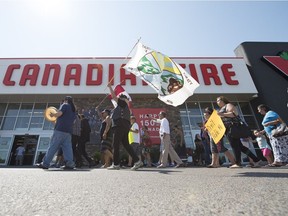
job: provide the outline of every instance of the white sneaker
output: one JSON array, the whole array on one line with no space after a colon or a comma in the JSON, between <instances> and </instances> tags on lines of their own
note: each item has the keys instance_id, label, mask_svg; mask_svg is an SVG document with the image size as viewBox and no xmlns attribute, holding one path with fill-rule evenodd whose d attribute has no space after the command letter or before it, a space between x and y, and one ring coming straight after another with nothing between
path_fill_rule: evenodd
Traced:
<instances>
[{"instance_id":1,"label":"white sneaker","mask_svg":"<svg viewBox=\"0 0 288 216\"><path fill-rule=\"evenodd\" d=\"M243 167L236 164L232 165L228 168L233 169L241 168Z\"/></svg>"},{"instance_id":2,"label":"white sneaker","mask_svg":"<svg viewBox=\"0 0 288 216\"><path fill-rule=\"evenodd\" d=\"M130 169L132 170L136 170L140 168L142 165L143 167L143 163L140 159L138 162L134 163L134 166Z\"/></svg>"},{"instance_id":3,"label":"white sneaker","mask_svg":"<svg viewBox=\"0 0 288 216\"><path fill-rule=\"evenodd\" d=\"M112 164L112 165L106 168L109 170L120 170L120 165L116 165Z\"/></svg>"},{"instance_id":4,"label":"white sneaker","mask_svg":"<svg viewBox=\"0 0 288 216\"><path fill-rule=\"evenodd\" d=\"M157 166L157 168L165 168L167 167L162 164L159 164L161 165Z\"/></svg>"}]
</instances>

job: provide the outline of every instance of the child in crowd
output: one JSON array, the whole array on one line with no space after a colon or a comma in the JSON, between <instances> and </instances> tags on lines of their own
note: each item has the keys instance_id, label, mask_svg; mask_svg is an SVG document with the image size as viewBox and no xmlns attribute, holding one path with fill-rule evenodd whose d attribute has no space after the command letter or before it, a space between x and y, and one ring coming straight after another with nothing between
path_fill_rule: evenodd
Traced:
<instances>
[{"instance_id":1,"label":"child in crowd","mask_svg":"<svg viewBox=\"0 0 288 216\"><path fill-rule=\"evenodd\" d=\"M266 138L264 134L259 131L261 130L254 130L254 135L256 136L256 140L258 144L258 145L262 152L264 157L266 158L268 162L268 166L270 166L273 162L274 161L273 158L272 152L270 147L268 143L267 142Z\"/></svg>"},{"instance_id":2,"label":"child in crowd","mask_svg":"<svg viewBox=\"0 0 288 216\"><path fill-rule=\"evenodd\" d=\"M148 127L146 126L144 126L141 131L141 134L142 142L144 146L143 151L142 149L142 153L146 160L146 163L147 167L151 167L152 165L151 159L151 155L150 155L152 143L148 129Z\"/></svg>"}]
</instances>

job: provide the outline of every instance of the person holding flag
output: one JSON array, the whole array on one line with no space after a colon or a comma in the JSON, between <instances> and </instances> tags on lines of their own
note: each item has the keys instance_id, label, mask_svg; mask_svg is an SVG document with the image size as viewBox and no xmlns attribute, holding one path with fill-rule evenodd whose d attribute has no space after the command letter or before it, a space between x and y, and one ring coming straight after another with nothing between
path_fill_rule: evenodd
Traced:
<instances>
[{"instance_id":1,"label":"person holding flag","mask_svg":"<svg viewBox=\"0 0 288 216\"><path fill-rule=\"evenodd\" d=\"M111 98L115 101L117 105L116 106L112 112L111 116L112 120L113 138L113 143L114 151L113 153L114 163L109 167L106 169L113 170L119 170L120 168L119 148L121 143L131 157L132 157L133 161L136 161L131 169L136 170L142 166L143 164L142 162L135 153L128 141L128 135L130 128L130 110L128 105L129 101L126 95L124 94L116 94L119 96L116 96L115 92L112 88L111 83L107 83L109 84L107 85L109 89L111 94Z\"/></svg>"}]
</instances>

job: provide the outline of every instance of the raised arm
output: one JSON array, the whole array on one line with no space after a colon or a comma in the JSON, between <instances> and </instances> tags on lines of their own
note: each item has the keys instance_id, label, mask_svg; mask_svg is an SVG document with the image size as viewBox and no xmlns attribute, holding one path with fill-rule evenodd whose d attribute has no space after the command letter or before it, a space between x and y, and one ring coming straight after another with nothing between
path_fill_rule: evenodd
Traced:
<instances>
[{"instance_id":1,"label":"raised arm","mask_svg":"<svg viewBox=\"0 0 288 216\"><path fill-rule=\"evenodd\" d=\"M112 99L116 101L118 104L118 99L113 89L112 88L111 83L108 83L107 87L109 88Z\"/></svg>"}]
</instances>

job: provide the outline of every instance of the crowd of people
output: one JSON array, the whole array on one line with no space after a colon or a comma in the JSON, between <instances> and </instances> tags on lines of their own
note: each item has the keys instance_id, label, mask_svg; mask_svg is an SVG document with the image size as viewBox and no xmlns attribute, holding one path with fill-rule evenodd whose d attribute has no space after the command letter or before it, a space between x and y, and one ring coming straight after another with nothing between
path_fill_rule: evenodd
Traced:
<instances>
[{"instance_id":1,"label":"crowd of people","mask_svg":"<svg viewBox=\"0 0 288 216\"><path fill-rule=\"evenodd\" d=\"M239 114L237 108L226 97L220 96L215 100L219 108L217 113L221 118L226 128L225 135L232 149L233 154L225 147L224 140L224 135L218 143L214 142L205 124L215 110L211 107L206 107L203 112L203 117L205 121L199 125L200 129L200 133L195 135L194 143L195 147L193 155L192 154L194 165L205 166L209 168L217 168L221 166L219 157L221 152L227 157L230 163L230 168L242 168L242 164L241 153L245 154L249 160L249 165L253 167L260 167L262 164L260 158L265 158L267 161L267 167L277 167L286 165L288 162L288 135L276 136L273 134L273 130L284 122L277 113L273 111L267 106L262 104L258 106L258 112L264 116L262 123L263 129L255 129L249 137L237 138L230 133L228 129L239 120ZM151 158L151 151L153 144L151 140L147 126L140 128L129 107L129 102L127 96L123 94L117 96L109 83L108 84L112 99L116 102L114 110L105 109L101 111L96 107L99 116L101 116L100 138L101 146L101 168L105 168L109 170L119 170L121 166L120 161L120 146L122 145L128 154L129 157L127 166L132 170L136 170L144 165L151 168L154 164ZM96 166L94 159L89 156L86 151L86 143L89 141L91 129L88 121L85 116L77 113L72 97L66 96L62 104L56 113L51 113L50 117L57 117L57 119L52 137L46 153L41 163L36 164L39 168L46 169L52 166L60 167L64 169L82 168L84 157L90 167ZM166 168L172 164L176 168L184 165L183 161L187 159L187 153L182 130L176 124L170 132L170 126L166 112L160 111L158 119L152 118L152 120L159 124L159 137L161 141L159 159L157 168ZM250 150L249 146L250 140L255 140L262 152L263 156L259 158L255 153ZM51 162L55 154L57 155L56 163L51 165ZM20 153L18 156L20 165L21 163ZM171 136L171 132L175 134L172 140ZM172 144L177 142L177 146Z\"/></svg>"}]
</instances>

